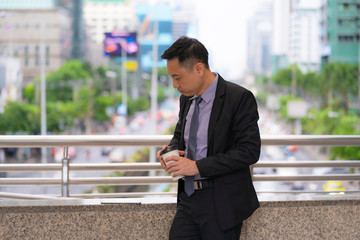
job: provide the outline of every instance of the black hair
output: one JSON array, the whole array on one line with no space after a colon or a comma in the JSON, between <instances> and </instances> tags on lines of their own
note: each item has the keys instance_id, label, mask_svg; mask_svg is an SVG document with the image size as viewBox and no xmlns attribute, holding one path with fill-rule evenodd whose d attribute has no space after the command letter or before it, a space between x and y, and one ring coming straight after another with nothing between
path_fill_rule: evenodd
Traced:
<instances>
[{"instance_id":1,"label":"black hair","mask_svg":"<svg viewBox=\"0 0 360 240\"><path fill-rule=\"evenodd\" d=\"M207 69L209 69L208 58L208 52L204 45L196 39L185 36L182 36L171 45L161 56L162 59L171 60L178 57L179 65L188 69L190 69L198 62L203 63Z\"/></svg>"}]
</instances>

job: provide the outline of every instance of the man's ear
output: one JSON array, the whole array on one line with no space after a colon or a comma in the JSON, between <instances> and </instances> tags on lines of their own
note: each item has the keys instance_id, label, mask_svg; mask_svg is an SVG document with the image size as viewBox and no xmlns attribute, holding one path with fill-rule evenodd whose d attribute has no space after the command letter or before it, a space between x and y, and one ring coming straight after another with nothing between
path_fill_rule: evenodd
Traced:
<instances>
[{"instance_id":1,"label":"man's ear","mask_svg":"<svg viewBox=\"0 0 360 240\"><path fill-rule=\"evenodd\" d=\"M204 65L203 64L199 62L200 63L196 63L195 65L195 69L196 73L201 75L201 77L204 73Z\"/></svg>"}]
</instances>

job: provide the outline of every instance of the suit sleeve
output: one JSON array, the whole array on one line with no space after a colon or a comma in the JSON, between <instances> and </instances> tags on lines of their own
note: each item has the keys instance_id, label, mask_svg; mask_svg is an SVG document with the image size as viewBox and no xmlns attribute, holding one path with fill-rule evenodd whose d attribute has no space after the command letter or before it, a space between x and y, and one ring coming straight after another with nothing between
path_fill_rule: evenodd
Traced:
<instances>
[{"instance_id":1,"label":"suit sleeve","mask_svg":"<svg viewBox=\"0 0 360 240\"><path fill-rule=\"evenodd\" d=\"M182 120L183 118L185 103L185 99L183 95L181 95L180 100L180 110L178 116L179 119L176 125L174 132L173 137L170 141L169 146L177 146L180 150L184 150L182 146L180 146L181 133L183 124Z\"/></svg>"},{"instance_id":2,"label":"suit sleeve","mask_svg":"<svg viewBox=\"0 0 360 240\"><path fill-rule=\"evenodd\" d=\"M249 168L249 166L257 162L259 158L261 143L258 125L257 122L259 118L255 98L251 92L246 90L242 92L232 92L225 100L221 116L214 128L214 141L208 146L210 149L210 153L207 157L197 161L196 163L202 177L212 177L224 175L233 172L244 170Z\"/></svg>"}]
</instances>

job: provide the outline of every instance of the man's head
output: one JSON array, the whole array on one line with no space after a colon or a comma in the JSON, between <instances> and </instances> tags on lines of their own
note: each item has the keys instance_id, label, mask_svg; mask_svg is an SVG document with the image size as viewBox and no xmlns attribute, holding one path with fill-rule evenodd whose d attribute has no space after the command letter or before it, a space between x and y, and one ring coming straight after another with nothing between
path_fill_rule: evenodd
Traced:
<instances>
[{"instance_id":1,"label":"man's head","mask_svg":"<svg viewBox=\"0 0 360 240\"><path fill-rule=\"evenodd\" d=\"M204 45L196 39L183 36L173 43L171 47L170 47L163 53L161 57L162 59L171 60L178 57L179 65L182 67L187 68L190 72L195 63L199 62L203 64L209 70L208 57L208 52Z\"/></svg>"},{"instance_id":2,"label":"man's head","mask_svg":"<svg viewBox=\"0 0 360 240\"><path fill-rule=\"evenodd\" d=\"M213 79L213 76L209 68L208 59L208 52L204 45L194 38L182 37L176 41L162 54L161 58L167 60L167 72L173 79L173 86L178 89L179 92L187 96L200 95L204 92L211 83Z\"/></svg>"}]
</instances>

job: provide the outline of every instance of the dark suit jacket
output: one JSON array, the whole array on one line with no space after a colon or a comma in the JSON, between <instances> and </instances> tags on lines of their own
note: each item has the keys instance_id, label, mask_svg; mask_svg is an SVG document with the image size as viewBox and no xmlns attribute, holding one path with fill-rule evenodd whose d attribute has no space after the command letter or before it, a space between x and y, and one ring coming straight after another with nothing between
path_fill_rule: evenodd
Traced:
<instances>
[{"instance_id":1,"label":"dark suit jacket","mask_svg":"<svg viewBox=\"0 0 360 240\"><path fill-rule=\"evenodd\" d=\"M219 75L216 92L209 123L208 132L208 144L207 157L199 160L196 163L202 177L208 178L212 179L217 217L222 230L226 230L235 226L250 216L260 206L253 185L249 166L257 162L259 158L261 144L259 131L257 122L259 118L255 99L252 93L239 85L226 81ZM175 129L174 135L169 145L177 145L179 149L185 150L184 137L184 132L187 114L191 103L188 97L182 95L180 98L180 105L179 120ZM184 189L183 181L179 181L178 189Z\"/></svg>"}]
</instances>

